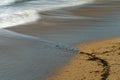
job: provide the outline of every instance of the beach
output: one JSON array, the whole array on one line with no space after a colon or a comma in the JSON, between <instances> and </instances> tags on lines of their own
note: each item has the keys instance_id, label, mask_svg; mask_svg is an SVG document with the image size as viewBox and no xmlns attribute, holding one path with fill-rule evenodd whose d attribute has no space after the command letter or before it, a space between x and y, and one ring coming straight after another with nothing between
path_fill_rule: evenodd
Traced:
<instances>
[{"instance_id":1,"label":"beach","mask_svg":"<svg viewBox=\"0 0 120 80\"><path fill-rule=\"evenodd\" d=\"M120 52L120 38L115 38L109 37L108 39L103 37L100 39L92 40L90 41L81 43L76 45L76 48L79 50L77 54L73 56L73 57L67 64L62 67L57 69L52 76L47 77L45 80L119 80L120 78L119 76L120 72L120 61L119 63L120 56L119 58ZM93 4L91 8L89 5L89 8L84 8L84 7L79 10L80 9L73 10L73 14L81 16L90 16L100 18L104 17L108 14L115 11L119 11L119 7L113 7L116 5L113 5L117 2L115 2L110 3L100 3L98 7L104 4L104 5L108 4L109 6L109 7L103 8L105 9L100 8L96 8L92 7L94 6ZM84 24L91 25L88 23L82 23L81 21L80 25L86 25ZM111 9L110 6L112 6L113 6ZM93 23L95 23L94 20ZM105 25L107 24L102 24ZM91 21L90 23L92 23ZM112 26L111 24L110 26ZM114 32L114 29L113 30Z\"/></svg>"},{"instance_id":2,"label":"beach","mask_svg":"<svg viewBox=\"0 0 120 80\"><path fill-rule=\"evenodd\" d=\"M82 38L84 42L88 40L85 38L89 38L89 40L95 40L92 38L100 38L98 39L104 38L115 37L119 36L118 33L111 32L111 30L116 31L119 29L119 21L117 19L119 16L119 6L117 1L113 1L111 2L98 2L90 4L86 4L86 5L69 8L65 8L61 9L47 11L40 13L42 17L42 19L36 22L30 23L29 24L14 26L16 27L6 28L6 29L14 31L19 33L26 34L38 37L41 37L53 41L61 42L70 44L72 43L73 45L72 41L77 40L75 44L81 42ZM112 26L116 26L114 30L113 30ZM93 34L97 32L99 33L97 34ZM103 32L104 34L104 35L102 34ZM108 29L109 26L109 31ZM72 36L73 38L70 37ZM68 40L63 40L66 39ZM87 34L84 34L85 33ZM77 35L78 34L80 35Z\"/></svg>"},{"instance_id":3,"label":"beach","mask_svg":"<svg viewBox=\"0 0 120 80\"><path fill-rule=\"evenodd\" d=\"M40 17L42 18L37 21L28 23L5 28L0 30L0 51L1 49L0 58L1 56L0 65L0 79L3 80L118 80L120 79L119 74L120 71L119 66L119 55L120 31L120 5L119 1L95 1L97 2L82 5L50 10L41 12L39 12Z\"/></svg>"},{"instance_id":4,"label":"beach","mask_svg":"<svg viewBox=\"0 0 120 80\"><path fill-rule=\"evenodd\" d=\"M119 80L120 78L119 73L120 75L120 61L119 63L120 57L120 48L119 50L120 46L120 38L113 38L115 39L110 39L98 41L90 42L81 44L76 46L78 49L79 50L80 50L79 54L75 55L71 61L66 65L60 69L55 73L55 76L53 76L45 80Z\"/></svg>"}]
</instances>

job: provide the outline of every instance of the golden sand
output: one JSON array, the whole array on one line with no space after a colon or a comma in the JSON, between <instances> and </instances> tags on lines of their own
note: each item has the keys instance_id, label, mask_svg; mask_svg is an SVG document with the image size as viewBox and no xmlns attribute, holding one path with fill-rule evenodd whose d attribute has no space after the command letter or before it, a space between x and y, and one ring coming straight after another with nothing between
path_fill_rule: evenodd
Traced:
<instances>
[{"instance_id":1,"label":"golden sand","mask_svg":"<svg viewBox=\"0 0 120 80\"><path fill-rule=\"evenodd\" d=\"M116 39L111 39L107 40L97 41L93 42L85 43L78 45L77 46L77 47L80 51L81 53L74 56L74 58L65 66L58 70L57 71L54 76L48 78L45 80L120 80L120 75L119 77L120 71L120 61L119 63L120 59L120 38L114 38Z\"/></svg>"}]
</instances>

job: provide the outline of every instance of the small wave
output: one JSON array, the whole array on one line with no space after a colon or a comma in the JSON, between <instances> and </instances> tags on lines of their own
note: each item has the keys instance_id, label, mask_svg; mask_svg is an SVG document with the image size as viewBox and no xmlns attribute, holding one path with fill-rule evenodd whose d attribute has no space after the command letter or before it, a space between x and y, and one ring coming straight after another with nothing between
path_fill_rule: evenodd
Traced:
<instances>
[{"instance_id":1,"label":"small wave","mask_svg":"<svg viewBox=\"0 0 120 80\"><path fill-rule=\"evenodd\" d=\"M24 24L31 22L37 21L37 20L41 19L41 15L40 17L39 12L43 12L44 11L55 9L67 7L80 5L92 2L95 0L56 0L52 1L46 0L2 0L0 4L1 5L0 7L0 26L1 24L0 28L12 27L13 26ZM2 5L10 5L8 6L4 6L4 7ZM19 5L15 4L16 3L20 3ZM15 3L13 5L10 3Z\"/></svg>"},{"instance_id":2,"label":"small wave","mask_svg":"<svg viewBox=\"0 0 120 80\"><path fill-rule=\"evenodd\" d=\"M32 0L0 0L0 5L9 5L15 3L21 3L29 1L34 1Z\"/></svg>"},{"instance_id":3,"label":"small wave","mask_svg":"<svg viewBox=\"0 0 120 80\"><path fill-rule=\"evenodd\" d=\"M15 2L17 0L0 0L0 5L7 5Z\"/></svg>"},{"instance_id":4,"label":"small wave","mask_svg":"<svg viewBox=\"0 0 120 80\"><path fill-rule=\"evenodd\" d=\"M21 10L23 11L19 10L21 11L8 11L0 13L0 23L1 27L0 28L4 28L18 25L31 22L35 21L39 19L40 19L40 17L38 13L34 10Z\"/></svg>"}]
</instances>

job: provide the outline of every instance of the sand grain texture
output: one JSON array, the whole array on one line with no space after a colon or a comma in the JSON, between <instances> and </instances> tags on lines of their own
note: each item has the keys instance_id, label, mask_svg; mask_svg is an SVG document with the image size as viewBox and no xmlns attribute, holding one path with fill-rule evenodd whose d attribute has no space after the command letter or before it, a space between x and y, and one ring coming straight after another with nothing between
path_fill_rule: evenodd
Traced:
<instances>
[{"instance_id":1,"label":"sand grain texture","mask_svg":"<svg viewBox=\"0 0 120 80\"><path fill-rule=\"evenodd\" d=\"M55 75L47 79L48 80L120 80L120 75L119 77L120 71L120 61L119 63L120 57L120 38L117 38L113 39L105 40L92 42L86 43L82 43L84 44L77 45L77 48L80 50L81 54L79 54L75 55L73 59L65 66L63 67L55 73Z\"/></svg>"}]
</instances>

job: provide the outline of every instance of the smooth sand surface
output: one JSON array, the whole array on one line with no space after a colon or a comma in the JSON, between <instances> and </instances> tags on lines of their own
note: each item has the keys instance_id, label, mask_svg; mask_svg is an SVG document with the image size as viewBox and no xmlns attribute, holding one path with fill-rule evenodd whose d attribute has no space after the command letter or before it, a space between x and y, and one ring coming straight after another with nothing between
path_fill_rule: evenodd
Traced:
<instances>
[{"instance_id":1,"label":"smooth sand surface","mask_svg":"<svg viewBox=\"0 0 120 80\"><path fill-rule=\"evenodd\" d=\"M99 41L92 42L86 43L81 44L76 46L78 49L79 51L80 49L80 54L75 55L73 59L65 66L63 67L55 73L55 76L53 76L47 79L48 80L120 80L120 75L119 77L120 71L120 61L119 63L120 57L120 38L114 38L116 39L111 39Z\"/></svg>"}]
</instances>

